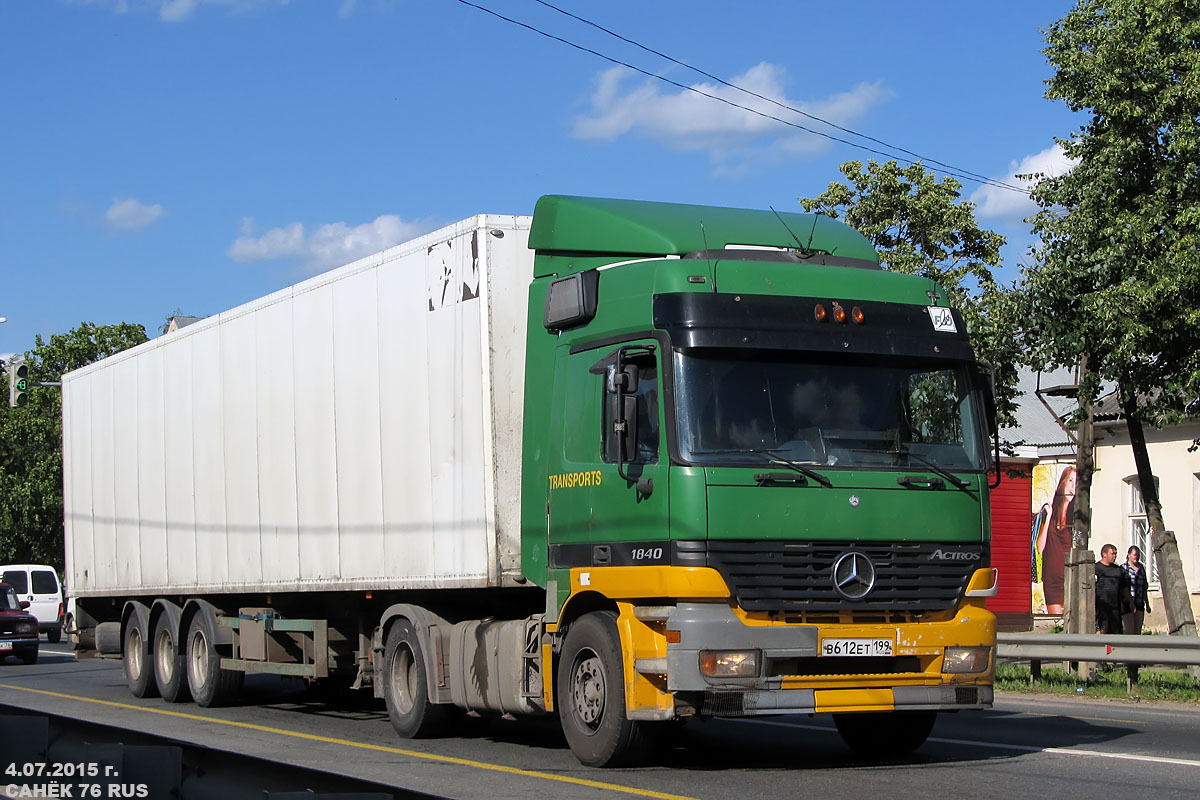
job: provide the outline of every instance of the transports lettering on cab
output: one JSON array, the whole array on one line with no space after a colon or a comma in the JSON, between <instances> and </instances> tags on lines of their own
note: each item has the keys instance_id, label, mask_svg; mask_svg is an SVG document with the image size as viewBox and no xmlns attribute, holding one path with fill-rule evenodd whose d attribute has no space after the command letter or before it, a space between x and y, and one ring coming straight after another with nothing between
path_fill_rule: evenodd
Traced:
<instances>
[{"instance_id":1,"label":"transports lettering on cab","mask_svg":"<svg viewBox=\"0 0 1200 800\"><path fill-rule=\"evenodd\" d=\"M550 488L555 489L595 486L601 485L602 473L598 471L592 471L569 473L549 476Z\"/></svg>"}]
</instances>

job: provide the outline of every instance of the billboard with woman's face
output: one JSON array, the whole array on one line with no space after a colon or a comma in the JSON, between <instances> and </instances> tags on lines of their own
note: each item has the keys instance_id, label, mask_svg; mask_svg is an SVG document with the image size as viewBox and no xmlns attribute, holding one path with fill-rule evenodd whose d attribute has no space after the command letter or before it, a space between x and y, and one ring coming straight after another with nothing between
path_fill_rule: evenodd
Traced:
<instances>
[{"instance_id":1,"label":"billboard with woman's face","mask_svg":"<svg viewBox=\"0 0 1200 800\"><path fill-rule=\"evenodd\" d=\"M1065 562L1071 548L1075 503L1076 469L1074 464L1038 464L1033 469L1031 543L1031 576L1033 584L1033 613L1062 615L1064 608L1064 584Z\"/></svg>"}]
</instances>

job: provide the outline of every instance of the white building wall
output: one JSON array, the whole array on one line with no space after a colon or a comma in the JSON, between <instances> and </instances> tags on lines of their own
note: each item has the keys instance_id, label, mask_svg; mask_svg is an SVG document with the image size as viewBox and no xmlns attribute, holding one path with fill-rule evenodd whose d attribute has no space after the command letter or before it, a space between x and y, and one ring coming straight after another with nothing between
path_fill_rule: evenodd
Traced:
<instances>
[{"instance_id":1,"label":"white building wall","mask_svg":"<svg viewBox=\"0 0 1200 800\"><path fill-rule=\"evenodd\" d=\"M1188 452L1191 442L1200 435L1200 424L1188 424L1160 431L1146 429L1147 447L1152 469L1158 481L1165 526L1176 534L1186 578L1195 608L1200 602L1200 451ZM1092 493L1093 521L1091 544L1096 554L1104 543L1111 542L1118 547L1121 561L1130 543L1130 488L1127 480L1137 474L1127 431L1122 427L1115 429L1099 429L1096 450L1096 465Z\"/></svg>"}]
</instances>

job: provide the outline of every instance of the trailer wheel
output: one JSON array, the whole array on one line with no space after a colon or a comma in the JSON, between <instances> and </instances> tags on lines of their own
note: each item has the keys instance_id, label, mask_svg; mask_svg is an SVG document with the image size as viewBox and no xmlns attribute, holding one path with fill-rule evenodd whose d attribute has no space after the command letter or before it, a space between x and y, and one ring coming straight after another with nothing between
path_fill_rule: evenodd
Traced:
<instances>
[{"instance_id":1,"label":"trailer wheel","mask_svg":"<svg viewBox=\"0 0 1200 800\"><path fill-rule=\"evenodd\" d=\"M571 750L582 764L599 767L626 765L646 760L654 751L657 728L648 723L626 718L623 662L614 612L604 611L586 614L570 624L559 659L556 702L563 731Z\"/></svg>"},{"instance_id":2,"label":"trailer wheel","mask_svg":"<svg viewBox=\"0 0 1200 800\"><path fill-rule=\"evenodd\" d=\"M147 653L148 646L148 633L145 629L142 621L137 614L132 614L126 624L122 653L124 670L129 690L135 696L140 698L157 696L158 692Z\"/></svg>"},{"instance_id":3,"label":"trailer wheel","mask_svg":"<svg viewBox=\"0 0 1200 800\"><path fill-rule=\"evenodd\" d=\"M154 677L160 695L167 702L185 702L190 699L184 657L179 654L176 644L176 636L175 621L167 614L163 613L159 616L154 628Z\"/></svg>"},{"instance_id":4,"label":"trailer wheel","mask_svg":"<svg viewBox=\"0 0 1200 800\"><path fill-rule=\"evenodd\" d=\"M402 738L428 738L444 733L450 721L451 706L430 702L420 637L408 620L400 619L393 623L389 630L385 645L383 670L384 696L392 726Z\"/></svg>"},{"instance_id":5,"label":"trailer wheel","mask_svg":"<svg viewBox=\"0 0 1200 800\"><path fill-rule=\"evenodd\" d=\"M215 637L216 621L204 610L200 610L193 616L189 627L185 654L187 683L192 697L200 707L214 707L226 704L232 700L240 690L244 680L244 673L221 668Z\"/></svg>"},{"instance_id":6,"label":"trailer wheel","mask_svg":"<svg viewBox=\"0 0 1200 800\"><path fill-rule=\"evenodd\" d=\"M883 757L904 755L921 746L929 736L936 719L936 711L896 711L892 712L872 712L834 713L834 722L844 742L856 752L867 757Z\"/></svg>"}]
</instances>

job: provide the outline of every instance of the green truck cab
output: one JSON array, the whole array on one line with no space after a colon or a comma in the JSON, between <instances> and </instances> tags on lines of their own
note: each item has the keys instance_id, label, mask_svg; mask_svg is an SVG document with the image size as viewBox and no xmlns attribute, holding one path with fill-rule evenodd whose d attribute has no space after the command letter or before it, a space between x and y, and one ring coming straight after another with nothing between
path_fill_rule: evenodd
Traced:
<instances>
[{"instance_id":1,"label":"green truck cab","mask_svg":"<svg viewBox=\"0 0 1200 800\"><path fill-rule=\"evenodd\" d=\"M962 318L932 281L882 270L867 238L827 216L547 195L537 205L528 243L536 258L529 299L522 488L522 569L526 579L548 590L543 660L557 663L543 699L560 714L570 745L586 764L625 761L659 722L685 717L832 712L847 743L866 752L905 751L925 741L937 711L986 708L992 701L995 619L983 606L996 587L989 565L989 440L996 424L989 379L973 357Z\"/></svg>"}]
</instances>

